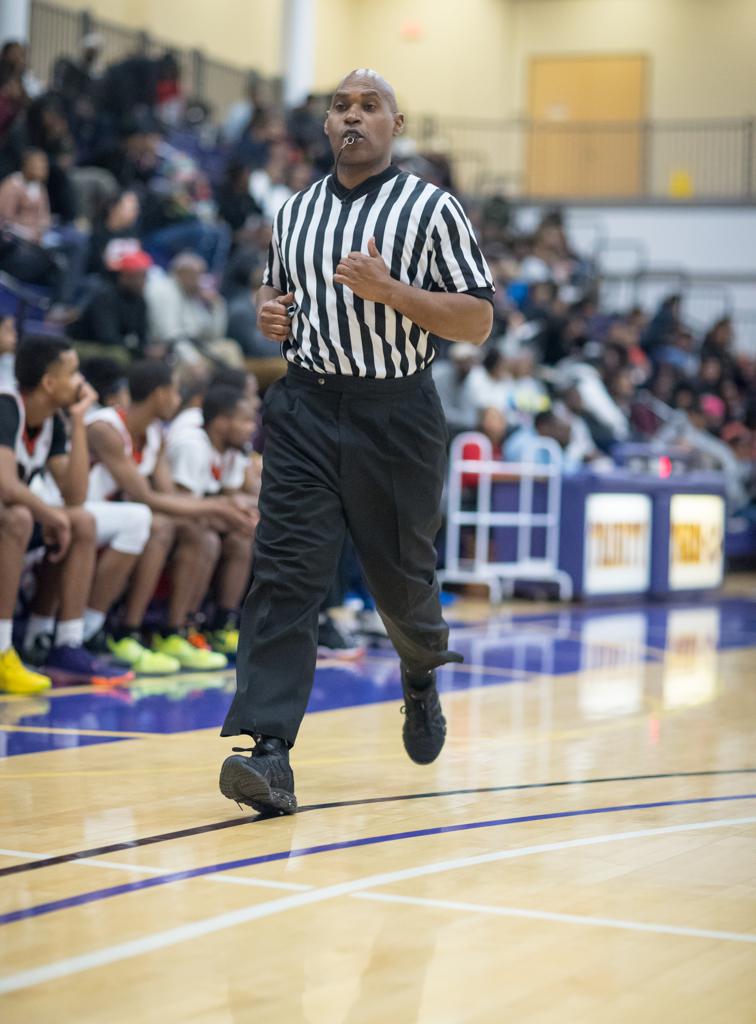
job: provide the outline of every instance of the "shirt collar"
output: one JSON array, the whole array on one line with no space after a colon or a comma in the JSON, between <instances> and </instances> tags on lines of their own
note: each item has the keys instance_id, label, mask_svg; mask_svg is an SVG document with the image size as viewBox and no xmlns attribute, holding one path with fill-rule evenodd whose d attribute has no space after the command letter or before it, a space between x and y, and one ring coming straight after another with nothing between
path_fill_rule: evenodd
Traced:
<instances>
[{"instance_id":1,"label":"shirt collar","mask_svg":"<svg viewBox=\"0 0 756 1024\"><path fill-rule=\"evenodd\" d=\"M353 189L349 189L338 180L334 174L330 175L327 183L330 190L342 201L348 200L352 201L358 199L383 186L386 182L399 175L402 171L395 165L391 164L380 173L369 177Z\"/></svg>"}]
</instances>

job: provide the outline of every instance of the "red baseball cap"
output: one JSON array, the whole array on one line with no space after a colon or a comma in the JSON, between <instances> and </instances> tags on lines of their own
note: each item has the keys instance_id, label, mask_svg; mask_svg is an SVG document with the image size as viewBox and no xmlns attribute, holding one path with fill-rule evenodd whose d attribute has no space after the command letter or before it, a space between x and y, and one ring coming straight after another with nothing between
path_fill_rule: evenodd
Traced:
<instances>
[{"instance_id":1,"label":"red baseball cap","mask_svg":"<svg viewBox=\"0 0 756 1024\"><path fill-rule=\"evenodd\" d=\"M146 270L152 265L153 261L149 254L133 243L126 245L119 241L110 242L105 260L107 268L114 272L125 272Z\"/></svg>"}]
</instances>

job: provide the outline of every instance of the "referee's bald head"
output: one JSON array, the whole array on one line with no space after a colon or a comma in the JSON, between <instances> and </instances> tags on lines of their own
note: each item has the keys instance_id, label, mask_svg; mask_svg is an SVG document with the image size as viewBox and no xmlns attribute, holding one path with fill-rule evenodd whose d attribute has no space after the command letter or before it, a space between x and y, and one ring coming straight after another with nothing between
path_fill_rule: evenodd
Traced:
<instances>
[{"instance_id":1,"label":"referee's bald head","mask_svg":"<svg viewBox=\"0 0 756 1024\"><path fill-rule=\"evenodd\" d=\"M393 86L375 70L368 68L357 68L348 73L340 82L335 89L335 94L345 90L349 86L361 85L377 92L383 96L387 102L392 113L398 113L398 105L396 96Z\"/></svg>"}]
</instances>

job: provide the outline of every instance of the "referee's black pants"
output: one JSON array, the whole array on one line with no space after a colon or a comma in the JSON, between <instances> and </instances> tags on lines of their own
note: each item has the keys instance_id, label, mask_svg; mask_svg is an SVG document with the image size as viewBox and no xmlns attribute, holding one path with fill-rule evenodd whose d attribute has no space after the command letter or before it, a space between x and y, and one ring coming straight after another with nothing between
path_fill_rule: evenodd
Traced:
<instances>
[{"instance_id":1,"label":"referee's black pants","mask_svg":"<svg viewBox=\"0 0 756 1024\"><path fill-rule=\"evenodd\" d=\"M237 666L237 690L222 730L224 736L246 733L280 737L293 745L310 696L316 663L319 608L334 576L347 529L351 534L371 591L395 649L410 672L421 673L462 657L447 650L448 628L441 613L434 541L441 522L441 502L446 466L447 435L444 415L429 369L405 378L379 380L318 374L291 366L286 377L268 389L264 406L266 437L260 507L253 565L253 583L243 608Z\"/></svg>"}]
</instances>

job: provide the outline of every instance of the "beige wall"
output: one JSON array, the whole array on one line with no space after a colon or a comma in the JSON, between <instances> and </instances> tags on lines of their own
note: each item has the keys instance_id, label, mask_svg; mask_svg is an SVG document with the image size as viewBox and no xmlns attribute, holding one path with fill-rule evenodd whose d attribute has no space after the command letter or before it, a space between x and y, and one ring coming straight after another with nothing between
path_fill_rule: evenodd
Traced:
<instances>
[{"instance_id":1,"label":"beige wall","mask_svg":"<svg viewBox=\"0 0 756 1024\"><path fill-rule=\"evenodd\" d=\"M650 58L649 115L654 117L745 116L756 112L756 0L379 0L314 0L317 8L315 83L317 89L329 89L347 68L365 65L375 67L394 82L402 105L411 112L464 116L503 117L527 112L528 61L532 55L636 53ZM67 7L96 9L101 17L137 27L243 67L256 67L266 74L280 74L282 0L96 0L62 0Z\"/></svg>"},{"instance_id":2,"label":"beige wall","mask_svg":"<svg viewBox=\"0 0 756 1024\"><path fill-rule=\"evenodd\" d=\"M641 53L649 57L649 115L653 117L719 117L756 115L756 2L752 0L512 0L515 61L512 68L512 111L527 111L528 60L531 55Z\"/></svg>"},{"instance_id":3,"label":"beige wall","mask_svg":"<svg viewBox=\"0 0 756 1024\"><path fill-rule=\"evenodd\" d=\"M379 71L394 84L401 106L410 112L496 117L507 114L511 55L508 48L512 10L507 0L385 0L377 3L366 0L318 0L318 29L316 45L316 88L326 90L333 86L341 74L355 67L368 66ZM411 38L413 28L418 30L418 38Z\"/></svg>"},{"instance_id":4,"label":"beige wall","mask_svg":"<svg viewBox=\"0 0 756 1024\"><path fill-rule=\"evenodd\" d=\"M282 0L54 0L63 6L79 10L88 9L97 17L130 27L143 29L180 47L201 49L206 55L243 68L255 68L267 76L279 75L280 71Z\"/></svg>"}]
</instances>

